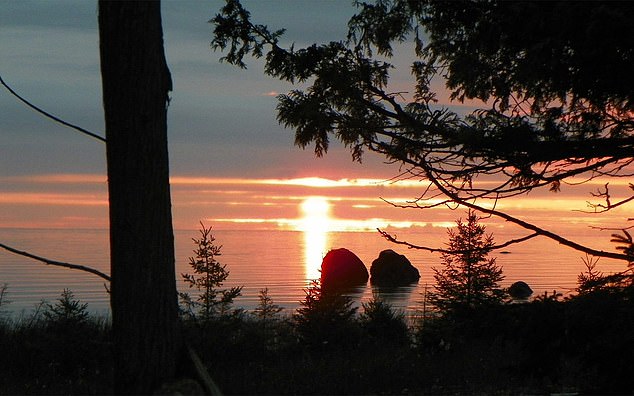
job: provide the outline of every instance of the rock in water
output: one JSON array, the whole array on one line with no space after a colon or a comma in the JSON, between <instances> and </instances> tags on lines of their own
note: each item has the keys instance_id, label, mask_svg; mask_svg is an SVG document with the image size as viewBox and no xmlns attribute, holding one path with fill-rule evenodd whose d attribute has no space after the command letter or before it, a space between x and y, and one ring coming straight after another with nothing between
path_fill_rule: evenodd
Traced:
<instances>
[{"instance_id":1,"label":"rock in water","mask_svg":"<svg viewBox=\"0 0 634 396\"><path fill-rule=\"evenodd\" d=\"M530 288L528 284L522 281L517 281L510 286L508 290L510 296L515 299L526 299L532 295L533 293L532 289Z\"/></svg>"},{"instance_id":2,"label":"rock in water","mask_svg":"<svg viewBox=\"0 0 634 396\"><path fill-rule=\"evenodd\" d=\"M323 259L321 269L321 277L322 287L331 287L342 288L360 285L366 283L369 277L367 269L359 257L352 252L344 248L330 250Z\"/></svg>"},{"instance_id":3,"label":"rock in water","mask_svg":"<svg viewBox=\"0 0 634 396\"><path fill-rule=\"evenodd\" d=\"M378 258L373 261L370 271L371 275L371 284L379 286L403 286L418 282L420 276L419 272L404 255L399 254L392 250L388 249L381 252Z\"/></svg>"}]
</instances>

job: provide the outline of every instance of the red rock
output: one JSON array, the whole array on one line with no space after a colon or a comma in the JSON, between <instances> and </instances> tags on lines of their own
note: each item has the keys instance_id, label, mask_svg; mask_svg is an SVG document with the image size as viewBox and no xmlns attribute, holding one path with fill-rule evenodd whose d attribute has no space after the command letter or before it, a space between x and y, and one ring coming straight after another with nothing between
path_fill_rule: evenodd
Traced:
<instances>
[{"instance_id":1,"label":"red rock","mask_svg":"<svg viewBox=\"0 0 634 396\"><path fill-rule=\"evenodd\" d=\"M323 259L321 269L321 277L322 287L344 287L357 286L367 282L369 277L368 271L361 259L352 252L344 248L330 250Z\"/></svg>"}]
</instances>

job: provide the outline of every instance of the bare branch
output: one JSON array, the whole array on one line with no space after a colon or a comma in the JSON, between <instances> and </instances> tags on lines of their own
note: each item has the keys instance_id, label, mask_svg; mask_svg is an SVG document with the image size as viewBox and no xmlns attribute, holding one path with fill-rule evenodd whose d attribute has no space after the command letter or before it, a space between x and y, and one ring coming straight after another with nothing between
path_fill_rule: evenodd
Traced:
<instances>
[{"instance_id":1,"label":"bare branch","mask_svg":"<svg viewBox=\"0 0 634 396\"><path fill-rule=\"evenodd\" d=\"M0 75L0 83L14 96L29 107L48 118L54 121L70 128L74 129L79 132L101 141L106 142L105 138L96 134L76 125L67 122L43 110L30 102L21 96L8 85L7 85Z\"/></svg>"},{"instance_id":2,"label":"bare branch","mask_svg":"<svg viewBox=\"0 0 634 396\"><path fill-rule=\"evenodd\" d=\"M389 241L396 244L403 245L411 249L425 250L434 253L457 254L463 253L467 253L467 251L453 251L445 249L439 248L433 248L425 246L417 245L404 241L398 239L394 236L383 230L377 229L380 234ZM514 244L520 243L533 238L540 235L537 233L533 233L520 238L509 240L501 244L495 245L486 250L497 250L508 246Z\"/></svg>"},{"instance_id":3,"label":"bare branch","mask_svg":"<svg viewBox=\"0 0 634 396\"><path fill-rule=\"evenodd\" d=\"M545 237L578 251L595 256L627 261L629 263L633 257L626 254L614 253L595 249L585 246L563 237L562 236L527 222L493 208L489 209L475 203L474 197L464 197L460 196L461 189L453 189L452 181L439 178L435 173L433 167L424 161L419 161L415 158L402 158L401 162L411 165L420 169L420 173L435 186L436 190L447 197L446 202L450 202L487 214L500 218ZM417 207L413 205L409 207Z\"/></svg>"},{"instance_id":4,"label":"bare branch","mask_svg":"<svg viewBox=\"0 0 634 396\"><path fill-rule=\"evenodd\" d=\"M591 193L592 196L599 198L603 197L605 201L605 204L594 204L590 202L587 202L588 207L592 208L594 211L590 211L574 210L583 213L603 213L634 200L634 195L631 196L616 203L612 203L610 199L611 197L609 191L608 182L604 186L604 191L597 189L597 193ZM630 189L634 190L634 184L630 183L629 185Z\"/></svg>"},{"instance_id":5,"label":"bare branch","mask_svg":"<svg viewBox=\"0 0 634 396\"><path fill-rule=\"evenodd\" d=\"M601 250L597 250L577 243L552 232L541 228L535 225L519 219L506 213L493 209L488 209L474 203L469 202L450 191L446 188L436 179L430 177L430 179L436 186L442 192L458 204L473 209L482 213L486 213L498 217L515 224L521 227L551 239L563 245L594 256L610 258L620 260L631 261L631 255L608 252Z\"/></svg>"},{"instance_id":6,"label":"bare branch","mask_svg":"<svg viewBox=\"0 0 634 396\"><path fill-rule=\"evenodd\" d=\"M634 225L627 227L606 227L590 226L591 229L593 229L601 231L620 231L632 229L634 228Z\"/></svg>"},{"instance_id":7,"label":"bare branch","mask_svg":"<svg viewBox=\"0 0 634 396\"><path fill-rule=\"evenodd\" d=\"M33 259L44 263L48 265L58 266L73 269L79 270L91 273L100 277L105 280L109 282L111 281L111 277L108 275L93 268L87 267L82 265L74 264L52 260L42 257L23 251L18 250L1 243L0 242L0 247L12 253Z\"/></svg>"}]
</instances>

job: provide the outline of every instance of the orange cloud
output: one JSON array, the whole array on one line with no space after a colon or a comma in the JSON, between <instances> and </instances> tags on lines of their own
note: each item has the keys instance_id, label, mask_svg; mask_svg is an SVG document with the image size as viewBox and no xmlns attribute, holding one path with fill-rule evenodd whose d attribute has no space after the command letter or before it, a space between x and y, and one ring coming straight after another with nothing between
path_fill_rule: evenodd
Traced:
<instances>
[{"instance_id":1,"label":"orange cloud","mask_svg":"<svg viewBox=\"0 0 634 396\"><path fill-rule=\"evenodd\" d=\"M193 228L202 217L222 224L297 230L302 216L299 205L309 196L320 195L332 205L330 227L336 230L370 230L389 227L396 228L446 225L463 215L463 211L448 211L444 206L422 211L402 209L386 203L382 199L396 205L415 205L415 199L428 183L414 179L395 182L377 178L339 179L308 177L283 179L221 178L175 176L171 177L175 228ZM0 178L0 227L39 222L57 224L57 220L79 218L102 219L96 222L107 224L107 213L104 209L108 204L105 174L53 174L43 175ZM578 187L567 186L567 193L534 192L528 195L498 201L496 207L517 216L522 216L545 226L555 219L567 218L566 223L588 224L606 226L621 225L628 216L629 204L601 216L582 214L573 211L587 209L585 200L598 200L588 196L588 192L601 188L603 180L596 180ZM609 189L614 201L631 193L626 181L617 180ZM479 201L491 208L494 201ZM419 203L430 204L440 202L436 200Z\"/></svg>"},{"instance_id":2,"label":"orange cloud","mask_svg":"<svg viewBox=\"0 0 634 396\"><path fill-rule=\"evenodd\" d=\"M86 206L108 206L108 201L105 197L94 194L76 193L46 193L4 192L0 197L0 204L38 205L63 205Z\"/></svg>"}]
</instances>

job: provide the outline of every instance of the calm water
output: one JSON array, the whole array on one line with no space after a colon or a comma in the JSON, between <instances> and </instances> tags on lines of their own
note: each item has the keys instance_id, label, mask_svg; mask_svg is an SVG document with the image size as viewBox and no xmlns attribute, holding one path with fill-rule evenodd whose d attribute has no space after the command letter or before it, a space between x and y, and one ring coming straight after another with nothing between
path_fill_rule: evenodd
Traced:
<instances>
[{"instance_id":1,"label":"calm water","mask_svg":"<svg viewBox=\"0 0 634 396\"><path fill-rule=\"evenodd\" d=\"M340 232L319 235L293 231L215 230L213 234L222 248L221 263L226 264L230 274L225 286L244 285L243 295L236 300L236 305L249 310L258 305L258 291L266 287L275 303L286 308L287 313L298 307L310 279L317 278L322 255L331 248L345 247L356 253L364 262L368 269L381 250L390 248L406 255L422 275L417 286L403 288L381 295L396 306L410 311L417 309L424 289L433 287L433 274L431 267L440 267L440 255L407 249L390 243L375 233ZM15 313L29 311L42 300L55 301L64 288L70 288L80 300L88 303L90 311L107 314L108 310L108 297L101 279L88 273L50 266L0 250L0 284L8 284L7 299L12 301L2 309ZM556 290L565 294L571 292L576 286L577 275L585 269L580 253L567 249L547 240L542 239L508 247L509 254L494 254L506 277L503 286L507 286L518 280L524 280L532 287L536 294ZM0 241L10 246L52 259L91 266L109 274L108 230L53 230L0 228ZM415 243L441 247L446 239L446 230L437 228L398 231L398 237ZM197 230L175 232L177 273L188 271L188 259L194 246L190 238L199 236ZM599 269L606 273L624 270L624 264L618 261L603 259L599 262ZM607 240L599 244L588 236L579 235L574 239L604 249L613 249ZM357 303L369 299L375 291L368 282L367 287L361 288L356 296ZM492 230L498 241L503 241L496 231ZM179 289L184 290L179 278Z\"/></svg>"}]
</instances>

